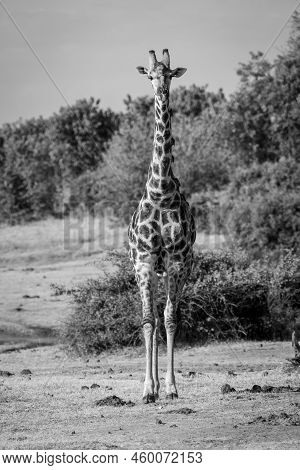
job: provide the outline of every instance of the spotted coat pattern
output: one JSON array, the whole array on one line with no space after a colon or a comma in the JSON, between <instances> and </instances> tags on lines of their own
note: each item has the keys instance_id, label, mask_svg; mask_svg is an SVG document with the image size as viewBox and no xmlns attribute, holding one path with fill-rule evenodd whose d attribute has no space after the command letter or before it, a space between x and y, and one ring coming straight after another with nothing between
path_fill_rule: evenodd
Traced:
<instances>
[{"instance_id":1,"label":"spotted coat pattern","mask_svg":"<svg viewBox=\"0 0 300 470\"><path fill-rule=\"evenodd\" d=\"M144 280L139 278L139 266L145 263L151 263L155 272L159 275L172 276L172 272L178 272L175 289L185 282L191 271L193 259L193 245L195 241L195 223L189 205L184 196L180 191L180 182L173 174L172 167L173 160L172 149L174 142L171 132L171 112L168 99L164 102L155 95L155 126L153 155L143 196L132 217L128 230L130 250L130 256L136 270L138 283Z\"/></svg>"},{"instance_id":2,"label":"spotted coat pattern","mask_svg":"<svg viewBox=\"0 0 300 470\"><path fill-rule=\"evenodd\" d=\"M151 79L155 94L155 125L153 154L143 195L133 215L128 229L130 252L130 256L134 266L142 302L143 316L143 325L146 354L146 368L143 398L144 403L154 402L159 397L158 344L159 318L157 314L156 300L158 276L163 276L165 283L167 298L164 313L164 318L167 340L167 369L165 381L167 399L173 399L178 397L175 380L174 365L174 339L177 326L177 318L176 314L179 300L185 283L191 271L193 262L193 245L195 241L195 223L189 206L184 196L180 191L180 182L174 175L172 169L173 158L172 149L174 142L171 132L171 112L169 106L169 89L172 76L179 77L187 70L180 68L170 70L170 59L168 49L163 49L163 62L158 62L154 51L149 51L149 69L138 67L139 73L147 75Z\"/></svg>"}]
</instances>

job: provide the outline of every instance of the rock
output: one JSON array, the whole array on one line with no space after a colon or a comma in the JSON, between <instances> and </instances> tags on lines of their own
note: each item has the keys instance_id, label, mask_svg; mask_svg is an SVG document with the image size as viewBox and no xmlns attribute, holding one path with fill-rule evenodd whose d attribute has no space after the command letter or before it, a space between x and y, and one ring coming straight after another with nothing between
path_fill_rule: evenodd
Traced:
<instances>
[{"instance_id":1,"label":"rock","mask_svg":"<svg viewBox=\"0 0 300 470\"><path fill-rule=\"evenodd\" d=\"M75 435L76 434L75 431L71 431L73 432L70 434Z\"/></svg>"},{"instance_id":2,"label":"rock","mask_svg":"<svg viewBox=\"0 0 300 470\"><path fill-rule=\"evenodd\" d=\"M260 393L262 392L262 388L258 385L255 384L255 386L254 384L251 390L252 393Z\"/></svg>"},{"instance_id":3,"label":"rock","mask_svg":"<svg viewBox=\"0 0 300 470\"><path fill-rule=\"evenodd\" d=\"M107 372L110 373L114 373L114 370L111 368L109 368Z\"/></svg>"},{"instance_id":4,"label":"rock","mask_svg":"<svg viewBox=\"0 0 300 470\"><path fill-rule=\"evenodd\" d=\"M173 425L170 425L170 428L179 427L175 424L171 424Z\"/></svg>"},{"instance_id":5,"label":"rock","mask_svg":"<svg viewBox=\"0 0 300 470\"><path fill-rule=\"evenodd\" d=\"M223 394L232 393L230 392L235 392L236 390L228 384L227 383L225 384L221 387L221 391Z\"/></svg>"},{"instance_id":6,"label":"rock","mask_svg":"<svg viewBox=\"0 0 300 470\"><path fill-rule=\"evenodd\" d=\"M92 389L100 388L100 387L97 383L93 383L90 387Z\"/></svg>"},{"instance_id":7,"label":"rock","mask_svg":"<svg viewBox=\"0 0 300 470\"><path fill-rule=\"evenodd\" d=\"M24 369L21 371L21 375L31 375L32 373L30 369Z\"/></svg>"},{"instance_id":8,"label":"rock","mask_svg":"<svg viewBox=\"0 0 300 470\"><path fill-rule=\"evenodd\" d=\"M196 413L196 411L192 409L187 407L182 407L184 408L175 409L166 411L165 413L168 414L181 414L188 415L194 413Z\"/></svg>"},{"instance_id":9,"label":"rock","mask_svg":"<svg viewBox=\"0 0 300 470\"><path fill-rule=\"evenodd\" d=\"M264 385L261 390L262 390L263 393L269 393L273 391L274 389L274 387L266 385Z\"/></svg>"},{"instance_id":10,"label":"rock","mask_svg":"<svg viewBox=\"0 0 300 470\"><path fill-rule=\"evenodd\" d=\"M228 371L228 375L233 376L237 376L237 375L234 371L230 370Z\"/></svg>"},{"instance_id":11,"label":"rock","mask_svg":"<svg viewBox=\"0 0 300 470\"><path fill-rule=\"evenodd\" d=\"M0 370L0 377L9 377L13 375L14 375L14 374L8 371L4 370Z\"/></svg>"},{"instance_id":12,"label":"rock","mask_svg":"<svg viewBox=\"0 0 300 470\"><path fill-rule=\"evenodd\" d=\"M129 407L135 406L135 403L129 400L127 402L118 397L114 395L113 396L109 396L103 399L97 400L95 404L97 405L95 406L111 406L118 407L126 405L127 406L131 406Z\"/></svg>"},{"instance_id":13,"label":"rock","mask_svg":"<svg viewBox=\"0 0 300 470\"><path fill-rule=\"evenodd\" d=\"M158 424L163 425L167 423L164 423L161 419L157 418L156 419L156 424Z\"/></svg>"},{"instance_id":14,"label":"rock","mask_svg":"<svg viewBox=\"0 0 300 470\"><path fill-rule=\"evenodd\" d=\"M264 371L262 375L265 376L269 375L268 374L268 371Z\"/></svg>"},{"instance_id":15,"label":"rock","mask_svg":"<svg viewBox=\"0 0 300 470\"><path fill-rule=\"evenodd\" d=\"M81 388L81 390L89 390L89 387L85 385L84 384Z\"/></svg>"},{"instance_id":16,"label":"rock","mask_svg":"<svg viewBox=\"0 0 300 470\"><path fill-rule=\"evenodd\" d=\"M188 377L193 378L196 376L196 372L194 371L189 371L188 373Z\"/></svg>"},{"instance_id":17,"label":"rock","mask_svg":"<svg viewBox=\"0 0 300 470\"><path fill-rule=\"evenodd\" d=\"M300 416L298 415L293 414L289 414L285 412L282 412L278 414L272 413L268 415L264 416L258 416L248 423L248 424L259 423L266 423L272 425L285 425L300 426Z\"/></svg>"}]
</instances>

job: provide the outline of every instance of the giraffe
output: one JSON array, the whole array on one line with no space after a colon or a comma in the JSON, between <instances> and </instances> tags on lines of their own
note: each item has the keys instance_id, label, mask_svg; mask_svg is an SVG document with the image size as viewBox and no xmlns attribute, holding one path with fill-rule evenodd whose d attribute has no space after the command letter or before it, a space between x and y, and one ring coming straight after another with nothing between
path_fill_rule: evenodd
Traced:
<instances>
[{"instance_id":1,"label":"giraffe","mask_svg":"<svg viewBox=\"0 0 300 470\"><path fill-rule=\"evenodd\" d=\"M141 296L143 317L142 321L146 354L146 369L143 396L143 403L155 402L159 397L160 386L158 372L158 341L159 321L156 302L158 276L163 276L167 299L164 313L164 324L166 329L167 343L167 370L165 382L167 399L179 398L175 382L174 363L174 338L177 326L176 313L181 294L185 283L191 271L193 263L193 245L195 241L195 224L189 205L184 196L180 191L180 181L173 175L172 165L174 158L171 153L174 142L171 132L171 111L169 105L169 91L172 77L179 78L186 72L185 68L170 69L170 56L168 50L164 48L161 62L157 61L155 51L149 51L149 67L137 67L138 73L147 75L151 82L154 91L155 103L155 126L152 158L143 195L133 215L128 229L129 243L129 254L134 266L136 278Z\"/></svg>"}]
</instances>

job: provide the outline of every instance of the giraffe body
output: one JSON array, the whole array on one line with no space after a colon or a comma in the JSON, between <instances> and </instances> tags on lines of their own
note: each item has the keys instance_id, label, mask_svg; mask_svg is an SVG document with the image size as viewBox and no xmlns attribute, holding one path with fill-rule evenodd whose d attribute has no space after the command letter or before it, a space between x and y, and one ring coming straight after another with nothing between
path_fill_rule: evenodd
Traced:
<instances>
[{"instance_id":1,"label":"giraffe body","mask_svg":"<svg viewBox=\"0 0 300 470\"><path fill-rule=\"evenodd\" d=\"M174 337L177 325L176 313L183 287L191 271L193 262L193 246L196 234L194 220L188 203L180 190L179 180L174 176L172 169L173 158L172 149L174 142L171 132L171 114L169 106L169 89L172 76L180 76L183 69L170 70L168 50L163 50L163 62L157 62L154 51L150 51L150 66L148 70L138 66L139 72L148 75L152 82L155 94L155 125L153 155L143 196L136 210L133 215L128 229L130 252L130 256L134 266L143 306L143 323L146 351L146 374L143 399L145 403L153 401L158 397L159 388L158 369L158 332L159 322L156 306L157 280L158 276L164 276L167 298L164 315L167 338L167 353L168 363L166 381L167 398L177 398L174 370Z\"/></svg>"}]
</instances>

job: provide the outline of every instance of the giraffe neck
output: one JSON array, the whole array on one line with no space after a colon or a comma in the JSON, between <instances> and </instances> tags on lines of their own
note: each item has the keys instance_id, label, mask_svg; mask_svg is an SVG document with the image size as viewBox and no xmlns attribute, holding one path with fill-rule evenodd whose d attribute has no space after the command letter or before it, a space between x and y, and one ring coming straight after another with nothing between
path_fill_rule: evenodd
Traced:
<instances>
[{"instance_id":1,"label":"giraffe neck","mask_svg":"<svg viewBox=\"0 0 300 470\"><path fill-rule=\"evenodd\" d=\"M172 147L174 144L174 140L171 133L171 111L169 107L169 99L163 101L156 96L155 97L155 121L154 144L152 160L149 168L147 184L147 188L151 193L155 193L157 198L159 194L162 196L167 195L169 196L178 189L179 183L177 179L173 176L172 165L174 159L172 155Z\"/></svg>"}]
</instances>

